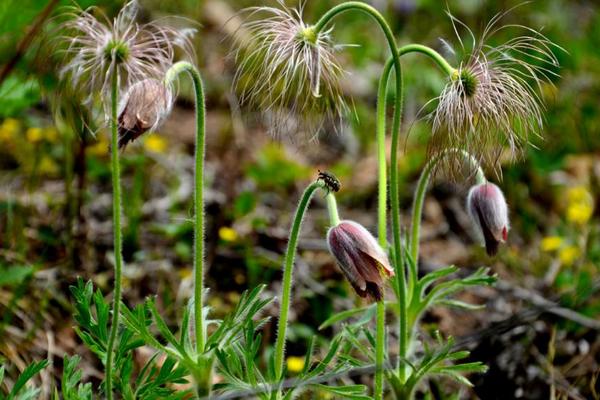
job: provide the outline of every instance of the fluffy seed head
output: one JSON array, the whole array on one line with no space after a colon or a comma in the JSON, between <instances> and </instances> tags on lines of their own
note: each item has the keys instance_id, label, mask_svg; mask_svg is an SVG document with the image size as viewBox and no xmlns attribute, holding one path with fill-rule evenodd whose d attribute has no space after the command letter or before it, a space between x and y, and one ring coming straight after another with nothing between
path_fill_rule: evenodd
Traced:
<instances>
[{"instance_id":1,"label":"fluffy seed head","mask_svg":"<svg viewBox=\"0 0 600 400\"><path fill-rule=\"evenodd\" d=\"M472 220L480 239L485 245L487 253L491 256L497 253L499 244L506 242L509 228L508 209L503 193L497 186L491 183L483 183L475 186L470 189L467 199L467 210Z\"/></svg>"},{"instance_id":2,"label":"fluffy seed head","mask_svg":"<svg viewBox=\"0 0 600 400\"><path fill-rule=\"evenodd\" d=\"M358 295L362 297L367 297L378 302L383 299L385 279L394 275L394 271L385 252L379 245L377 241L366 228L356 222L345 220L328 230L327 239L330 252L336 259L342 271Z\"/></svg>"},{"instance_id":3,"label":"fluffy seed head","mask_svg":"<svg viewBox=\"0 0 600 400\"><path fill-rule=\"evenodd\" d=\"M146 132L150 130L154 130L169 113L172 105L172 94L170 89L166 87L163 82L153 79L146 79L132 85L128 90L125 96L118 118L119 149L125 147L128 143L133 141Z\"/></svg>"},{"instance_id":4,"label":"fluffy seed head","mask_svg":"<svg viewBox=\"0 0 600 400\"><path fill-rule=\"evenodd\" d=\"M78 92L87 94L86 102L90 103L99 92L103 96L105 112L108 116L110 97L110 86L112 74L118 70L120 89L126 89L146 79L162 79L166 70L172 65L176 48L182 49L188 57L193 57L193 48L190 41L193 29L180 30L153 22L142 24L135 22L138 10L138 3L134 0L127 3L113 21L93 7L86 10L75 9L68 13L66 21L59 28L66 32L62 37L62 41L66 46L66 61L60 72L61 77L69 80L72 87Z\"/></svg>"},{"instance_id":5,"label":"fluffy seed head","mask_svg":"<svg viewBox=\"0 0 600 400\"><path fill-rule=\"evenodd\" d=\"M449 148L461 148L474 155L482 164L497 168L500 154L507 145L513 156L519 155L528 143L531 135L540 135L543 123L543 106L536 90L544 81L549 82L558 67L558 62L551 50L557 46L540 33L526 27L512 25L496 26L504 13L498 15L491 20L478 42L469 30L473 43L472 49L468 50L459 38L465 57L461 60L455 73L450 78L438 99L438 105L431 115L433 126L433 135L430 144L430 153L437 154ZM526 32L497 47L484 44L489 37L507 28L519 29ZM451 16L456 32L461 22Z\"/></svg>"},{"instance_id":6,"label":"fluffy seed head","mask_svg":"<svg viewBox=\"0 0 600 400\"><path fill-rule=\"evenodd\" d=\"M260 110L263 114L272 134L277 135L296 132L301 128L315 135L325 121L330 121L337 125L341 122L341 118L348 108L344 99L340 85L340 80L343 70L335 58L336 46L333 45L330 30L317 33L312 26L306 24L302 19L302 6L298 9L286 7L283 0L277 0L281 8L267 7L257 7L247 9L248 18L238 31L238 36L249 35L250 39L239 38L240 47L234 51L237 68L234 80L234 87L239 94L240 102Z\"/></svg>"}]
</instances>

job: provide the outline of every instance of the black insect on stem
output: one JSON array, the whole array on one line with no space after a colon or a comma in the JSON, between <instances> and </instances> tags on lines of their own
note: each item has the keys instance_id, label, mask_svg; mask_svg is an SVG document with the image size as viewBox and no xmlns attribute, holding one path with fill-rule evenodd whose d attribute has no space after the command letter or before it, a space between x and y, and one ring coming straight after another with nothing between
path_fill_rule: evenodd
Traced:
<instances>
[{"instance_id":1,"label":"black insect on stem","mask_svg":"<svg viewBox=\"0 0 600 400\"><path fill-rule=\"evenodd\" d=\"M325 171L318 170L319 174L318 175L317 181L322 180L325 184L327 188L327 193L328 195L330 191L337 192L341 189L341 184L339 180L332 173Z\"/></svg>"}]
</instances>

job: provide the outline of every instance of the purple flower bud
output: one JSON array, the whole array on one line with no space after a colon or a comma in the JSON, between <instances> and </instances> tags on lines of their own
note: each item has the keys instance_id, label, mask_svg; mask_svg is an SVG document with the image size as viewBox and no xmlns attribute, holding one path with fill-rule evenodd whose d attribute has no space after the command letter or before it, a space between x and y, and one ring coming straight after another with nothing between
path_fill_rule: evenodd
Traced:
<instances>
[{"instance_id":1,"label":"purple flower bud","mask_svg":"<svg viewBox=\"0 0 600 400\"><path fill-rule=\"evenodd\" d=\"M467 200L467 210L477 229L478 234L485 244L486 252L491 256L497 253L499 244L506 242L509 228L508 211L507 205L502 191L495 185L491 183L484 183L472 187L469 192Z\"/></svg>"},{"instance_id":2,"label":"purple flower bud","mask_svg":"<svg viewBox=\"0 0 600 400\"><path fill-rule=\"evenodd\" d=\"M336 259L342 271L359 296L366 297L379 301L383 299L383 286L386 278L394 275L394 271L385 252L368 230L356 222L345 220L328 230L327 240L330 251Z\"/></svg>"}]
</instances>

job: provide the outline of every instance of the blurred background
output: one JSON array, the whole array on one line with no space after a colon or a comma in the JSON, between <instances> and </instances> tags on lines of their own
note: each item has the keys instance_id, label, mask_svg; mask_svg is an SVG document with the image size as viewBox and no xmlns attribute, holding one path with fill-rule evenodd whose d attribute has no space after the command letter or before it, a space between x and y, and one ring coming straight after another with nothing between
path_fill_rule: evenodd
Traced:
<instances>
[{"instance_id":1,"label":"blurred background","mask_svg":"<svg viewBox=\"0 0 600 400\"><path fill-rule=\"evenodd\" d=\"M476 242L463 206L471 181L451 182L441 176L432 183L424 213L421 271L428 271L454 263L466 272L487 264L501 277L498 287L475 290L466 297L487 307L482 311L433 310L423 319L422 331L449 334L491 368L486 375L473 377L474 389L461 392L464 398L500 399L599 398L600 352L600 227L599 222L600 164L600 6L593 0L540 0L521 5L502 19L501 24L520 24L537 29L564 49L553 51L561 64L560 77L539 89L546 104L544 133L518 162L503 162L501 179L489 171L489 177L503 188L510 208L511 226L508 243L493 260ZM111 196L108 135L95 111L82 108L73 97L58 95L60 54L50 51L60 36L55 17L74 2L61 0L3 0L0 4L0 363L6 363L9 378L32 360L49 357L54 363L41 374L46 396L60 373L64 354L83 354L85 380L97 383L102 374L99 361L84 348L74 332L69 288L78 276L92 280L107 296L112 290ZM343 184L338 199L342 217L357 220L374 232L376 220L375 106L377 81L389 51L376 25L363 14L350 13L337 20L333 34L336 42L356 45L340 50L339 59L348 72L342 83L354 110L340 130L327 126L317 135L286 135L273 141L255 111L240 106L230 85L235 71L231 50L241 8L276 3L263 0L140 0L140 22L179 14L190 20L177 22L198 29L194 42L207 93L207 286L215 317L229 313L244 289L266 282L273 297L279 292L283 254L295 207L303 188L317 176L317 169L333 171ZM191 291L194 110L190 83L183 79L175 110L157 133L148 134L122 152L124 207L125 302L134 305L155 294L166 318L175 324ZM288 355L303 356L307 337L330 338L333 327L319 332L318 326L333 313L359 302L327 251L324 237L328 222L323 199L317 196L304 223L297 263ZM391 23L399 44L420 43L435 48L455 63L442 41L458 44L447 9L479 35L493 16L523 2L518 0L372 0ZM432 62L416 54L403 57L406 90L403 150L400 167L402 206L407 222L416 181L425 161L430 126L426 118L446 80ZM306 0L304 7L305 20L311 22L336 1ZM123 1L75 1L83 8L94 5L111 17L117 14ZM445 380L429 383L436 399L459 389ZM491 45L503 43L520 32L505 30L492 38ZM265 326L265 345L274 341L274 325ZM368 384L370 376L355 378ZM268 312L276 316L276 304Z\"/></svg>"}]
</instances>

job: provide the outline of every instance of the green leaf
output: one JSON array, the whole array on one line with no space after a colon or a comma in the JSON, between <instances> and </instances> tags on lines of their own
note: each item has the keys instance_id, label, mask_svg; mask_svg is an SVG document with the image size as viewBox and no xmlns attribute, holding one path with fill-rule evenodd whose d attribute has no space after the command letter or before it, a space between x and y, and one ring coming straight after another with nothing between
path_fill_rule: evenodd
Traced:
<instances>
[{"instance_id":1,"label":"green leaf","mask_svg":"<svg viewBox=\"0 0 600 400\"><path fill-rule=\"evenodd\" d=\"M7 286L12 287L17 286L23 282L32 275L34 271L34 267L29 265L25 266L13 266L5 267L0 264L0 287Z\"/></svg>"},{"instance_id":2,"label":"green leaf","mask_svg":"<svg viewBox=\"0 0 600 400\"><path fill-rule=\"evenodd\" d=\"M437 304L458 308L470 310L481 310L486 308L485 304L475 304L464 302L459 300L451 299L445 299L438 302L437 303Z\"/></svg>"},{"instance_id":3,"label":"green leaf","mask_svg":"<svg viewBox=\"0 0 600 400\"><path fill-rule=\"evenodd\" d=\"M356 400L370 400L371 398L366 393L367 387L364 385L355 385L335 386L331 386L319 384L312 384L311 388L327 392L345 398Z\"/></svg>"},{"instance_id":4,"label":"green leaf","mask_svg":"<svg viewBox=\"0 0 600 400\"><path fill-rule=\"evenodd\" d=\"M25 368L18 378L9 394L8 395L7 400L13 400L25 386L27 382L42 370L48 365L48 360L43 360L41 361L32 363Z\"/></svg>"},{"instance_id":5,"label":"green leaf","mask_svg":"<svg viewBox=\"0 0 600 400\"><path fill-rule=\"evenodd\" d=\"M360 307L347 310L334 314L321 324L317 329L321 330L325 329L339 322L343 321L356 315L362 313L366 310L372 307Z\"/></svg>"},{"instance_id":6,"label":"green leaf","mask_svg":"<svg viewBox=\"0 0 600 400\"><path fill-rule=\"evenodd\" d=\"M39 102L40 98L40 88L36 79L25 79L20 77L15 74L11 74L0 86L0 118L4 118L13 116Z\"/></svg>"}]
</instances>

